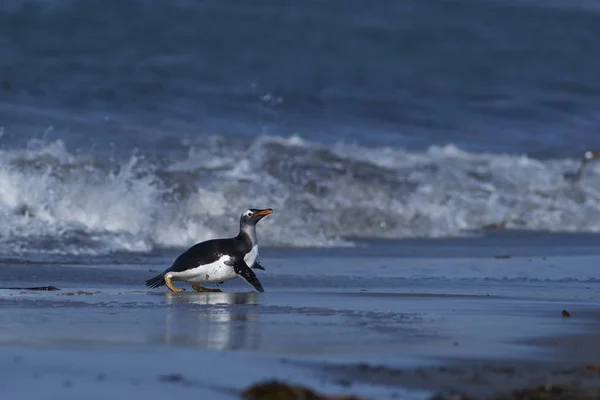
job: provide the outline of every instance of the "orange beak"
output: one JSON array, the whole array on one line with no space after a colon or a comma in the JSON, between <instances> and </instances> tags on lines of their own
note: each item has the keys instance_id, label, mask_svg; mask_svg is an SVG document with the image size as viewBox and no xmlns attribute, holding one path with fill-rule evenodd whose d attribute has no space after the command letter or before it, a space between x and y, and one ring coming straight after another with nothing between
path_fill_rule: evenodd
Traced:
<instances>
[{"instance_id":1,"label":"orange beak","mask_svg":"<svg viewBox=\"0 0 600 400\"><path fill-rule=\"evenodd\" d=\"M265 209L260 211L259 211L254 214L255 216L259 216L263 217L273 213L273 210L271 209Z\"/></svg>"}]
</instances>

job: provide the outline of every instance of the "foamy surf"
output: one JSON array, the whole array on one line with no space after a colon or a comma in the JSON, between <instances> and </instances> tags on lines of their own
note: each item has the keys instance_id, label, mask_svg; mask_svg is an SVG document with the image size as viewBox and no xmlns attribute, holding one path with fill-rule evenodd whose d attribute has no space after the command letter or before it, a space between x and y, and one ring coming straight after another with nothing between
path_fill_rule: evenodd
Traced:
<instances>
[{"instance_id":1,"label":"foamy surf","mask_svg":"<svg viewBox=\"0 0 600 400\"><path fill-rule=\"evenodd\" d=\"M272 207L276 212L261 222L258 232L262 245L298 247L327 247L353 245L353 238L380 238L443 237L463 235L487 229L519 229L543 231L600 232L600 168L590 163L579 183L565 181L562 174L577 169L579 160L569 159L541 160L521 155L468 153L452 145L431 147L421 153L394 148L371 148L342 143L330 147L293 137L288 138L263 136L250 141L215 136L207 140L187 143L187 154L175 160L136 153L126 159L104 160L93 155L70 150L62 141L46 142L32 141L26 149L0 150L0 252L7 254L35 252L66 254L104 254L114 252L146 252L157 248L184 247L209 238L236 234L239 212L249 207Z\"/></svg>"}]
</instances>

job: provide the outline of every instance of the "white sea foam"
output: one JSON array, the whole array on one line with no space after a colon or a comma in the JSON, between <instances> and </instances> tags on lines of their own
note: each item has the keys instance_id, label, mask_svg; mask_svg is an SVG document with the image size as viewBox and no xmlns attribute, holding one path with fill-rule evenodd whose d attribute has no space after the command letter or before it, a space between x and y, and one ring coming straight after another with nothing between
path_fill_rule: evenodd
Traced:
<instances>
[{"instance_id":1,"label":"white sea foam","mask_svg":"<svg viewBox=\"0 0 600 400\"><path fill-rule=\"evenodd\" d=\"M158 247L184 247L205 239L237 234L239 214L248 207L272 207L276 212L259 223L258 233L261 244L280 246L351 246L352 237L377 238L439 237L460 235L487 228L522 229L553 231L600 231L600 165L590 164L580 182L573 184L563 179L563 174L578 168L578 160L540 160L521 155L468 153L452 145L431 147L422 153L392 148L370 148L341 143L328 147L297 138L263 137L247 142L216 137L190 144L187 156L178 160L150 159L138 154L121 161L108 161L71 151L61 142L33 142L25 149L0 151L0 251L7 253L37 251L67 254L148 251Z\"/></svg>"}]
</instances>

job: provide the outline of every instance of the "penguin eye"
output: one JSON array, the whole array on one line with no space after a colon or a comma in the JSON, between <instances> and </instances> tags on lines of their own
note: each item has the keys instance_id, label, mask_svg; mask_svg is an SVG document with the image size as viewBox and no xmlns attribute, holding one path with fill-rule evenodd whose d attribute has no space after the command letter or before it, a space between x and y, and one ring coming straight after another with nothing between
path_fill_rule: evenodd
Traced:
<instances>
[{"instance_id":1,"label":"penguin eye","mask_svg":"<svg viewBox=\"0 0 600 400\"><path fill-rule=\"evenodd\" d=\"M247 215L249 217L250 217L254 214L252 212L248 212Z\"/></svg>"}]
</instances>

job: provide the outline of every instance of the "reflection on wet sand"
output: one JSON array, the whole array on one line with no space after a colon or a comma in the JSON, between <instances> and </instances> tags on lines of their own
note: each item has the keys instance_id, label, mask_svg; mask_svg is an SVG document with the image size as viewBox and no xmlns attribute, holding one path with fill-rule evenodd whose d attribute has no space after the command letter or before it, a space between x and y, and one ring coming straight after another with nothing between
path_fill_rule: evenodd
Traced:
<instances>
[{"instance_id":1,"label":"reflection on wet sand","mask_svg":"<svg viewBox=\"0 0 600 400\"><path fill-rule=\"evenodd\" d=\"M185 345L203 348L223 350L228 349L254 349L258 347L259 340L256 314L253 307L244 307L257 304L258 293L250 292L246 293L166 293L166 301L169 306L166 312L165 345Z\"/></svg>"}]
</instances>

